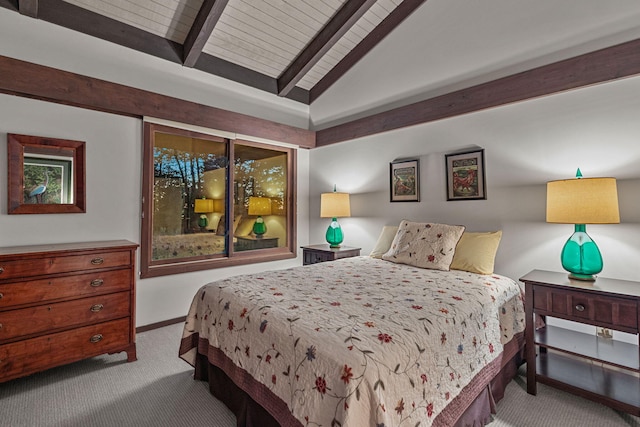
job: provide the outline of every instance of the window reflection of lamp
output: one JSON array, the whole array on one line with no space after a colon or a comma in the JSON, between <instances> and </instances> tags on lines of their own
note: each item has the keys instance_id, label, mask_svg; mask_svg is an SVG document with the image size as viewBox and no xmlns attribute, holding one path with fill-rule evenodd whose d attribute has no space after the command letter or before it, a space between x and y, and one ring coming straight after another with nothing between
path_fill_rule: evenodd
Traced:
<instances>
[{"instance_id":1,"label":"window reflection of lamp","mask_svg":"<svg viewBox=\"0 0 640 427\"><path fill-rule=\"evenodd\" d=\"M338 217L350 217L350 202L349 193L338 193L334 185L334 191L331 193L321 193L321 218L333 218L326 232L326 239L332 248L339 248L344 238L341 228L337 220Z\"/></svg>"},{"instance_id":2,"label":"window reflection of lamp","mask_svg":"<svg viewBox=\"0 0 640 427\"><path fill-rule=\"evenodd\" d=\"M595 243L586 232L586 224L611 224L620 222L616 182L615 178L583 178L579 168L575 179L553 181L547 182L547 198L546 221L550 223L575 224L575 231L562 249L561 260L563 268L570 272L569 278L591 281L595 280L595 275L602 271L603 263L600 252Z\"/></svg>"},{"instance_id":3,"label":"window reflection of lamp","mask_svg":"<svg viewBox=\"0 0 640 427\"><path fill-rule=\"evenodd\" d=\"M271 199L266 197L250 197L249 200L248 214L253 216L257 214L257 217L253 227L253 232L256 236L256 238L262 238L266 231L266 226L262 217L262 215L271 215Z\"/></svg>"},{"instance_id":4,"label":"window reflection of lamp","mask_svg":"<svg viewBox=\"0 0 640 427\"><path fill-rule=\"evenodd\" d=\"M198 220L198 226L200 227L201 231L205 231L208 224L208 218L206 214L214 212L214 199L209 199L204 198L200 199L196 199L194 205L194 212L201 214Z\"/></svg>"}]
</instances>

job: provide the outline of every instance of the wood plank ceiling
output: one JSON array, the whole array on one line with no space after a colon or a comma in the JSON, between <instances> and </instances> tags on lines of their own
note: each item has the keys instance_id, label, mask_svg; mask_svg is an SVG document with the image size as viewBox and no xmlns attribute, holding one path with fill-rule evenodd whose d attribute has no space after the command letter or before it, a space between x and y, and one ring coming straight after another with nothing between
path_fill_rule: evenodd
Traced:
<instances>
[{"instance_id":1,"label":"wood plank ceiling","mask_svg":"<svg viewBox=\"0 0 640 427\"><path fill-rule=\"evenodd\" d=\"M13 9L24 15L50 22L178 63L307 104L311 104L379 42L426 0L0 0L0 7Z\"/></svg>"}]
</instances>

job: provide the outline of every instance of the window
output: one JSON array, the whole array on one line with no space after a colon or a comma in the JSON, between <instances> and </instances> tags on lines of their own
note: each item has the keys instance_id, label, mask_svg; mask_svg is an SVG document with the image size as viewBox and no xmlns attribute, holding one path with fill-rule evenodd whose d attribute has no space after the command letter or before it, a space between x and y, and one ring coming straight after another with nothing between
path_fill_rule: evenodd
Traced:
<instances>
[{"instance_id":1,"label":"window","mask_svg":"<svg viewBox=\"0 0 640 427\"><path fill-rule=\"evenodd\" d=\"M295 257L295 150L273 145L217 136L153 123L144 123L143 208L141 258L141 278Z\"/></svg>"}]
</instances>

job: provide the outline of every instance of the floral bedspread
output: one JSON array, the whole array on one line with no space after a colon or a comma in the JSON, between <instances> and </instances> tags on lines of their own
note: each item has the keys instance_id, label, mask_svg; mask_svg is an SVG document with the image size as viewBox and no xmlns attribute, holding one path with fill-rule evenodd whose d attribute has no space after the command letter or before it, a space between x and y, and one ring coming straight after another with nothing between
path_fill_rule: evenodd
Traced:
<instances>
[{"instance_id":1,"label":"floral bedspread","mask_svg":"<svg viewBox=\"0 0 640 427\"><path fill-rule=\"evenodd\" d=\"M512 279L497 275L484 276L460 271L436 271L365 257L356 257L331 262L236 277L207 284L195 296L184 327L183 340L195 334L223 352L236 366L247 372L284 402L293 416L304 426L430 426L447 405L455 399L482 369L502 353L503 345L524 329L524 313L520 288ZM181 358L194 365L196 348L181 350Z\"/></svg>"}]
</instances>

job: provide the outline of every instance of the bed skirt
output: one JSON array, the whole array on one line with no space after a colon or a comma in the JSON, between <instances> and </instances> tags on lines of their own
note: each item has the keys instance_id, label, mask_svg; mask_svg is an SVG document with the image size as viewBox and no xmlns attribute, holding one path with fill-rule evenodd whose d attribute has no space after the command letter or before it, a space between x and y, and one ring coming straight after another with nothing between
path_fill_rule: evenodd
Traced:
<instances>
[{"instance_id":1,"label":"bed skirt","mask_svg":"<svg viewBox=\"0 0 640 427\"><path fill-rule=\"evenodd\" d=\"M290 415L284 403L275 402L266 387L262 389L260 384L243 377L247 374L228 360L221 360L218 350L209 346L207 340L201 340L198 345L199 351L197 356L194 377L198 380L208 381L211 394L225 404L237 416L237 427L282 427L271 414L278 414L279 419L288 418L287 425L302 427L302 424ZM454 421L450 419L452 415L445 410L434 421L433 426L452 427L481 427L492 421L492 414L496 414L496 403L503 398L506 386L516 376L518 368L524 361L524 335L520 333L504 346L504 352L494 362L500 365L498 372L487 381L481 378L491 371L491 366L486 367L476 376L480 381L469 385L469 393L460 393L460 402L452 401L450 405L465 405L466 409ZM261 404L249 396L245 391L247 387L251 388L252 394L262 400ZM215 365L210 362L215 359ZM201 351L208 347L207 351Z\"/></svg>"}]
</instances>

